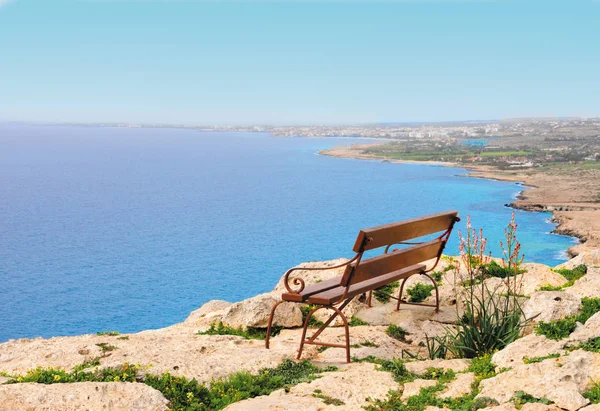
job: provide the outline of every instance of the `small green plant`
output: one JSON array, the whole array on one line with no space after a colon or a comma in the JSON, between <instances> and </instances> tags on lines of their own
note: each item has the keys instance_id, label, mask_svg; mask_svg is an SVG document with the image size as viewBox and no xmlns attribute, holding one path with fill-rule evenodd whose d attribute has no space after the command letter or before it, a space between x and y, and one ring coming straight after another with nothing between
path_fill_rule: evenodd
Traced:
<instances>
[{"instance_id":1,"label":"small green plant","mask_svg":"<svg viewBox=\"0 0 600 411\"><path fill-rule=\"evenodd\" d=\"M540 403L546 405L554 403L546 398L538 398L526 393L523 391L517 391L513 397L513 401L517 409L521 409L524 404L529 403Z\"/></svg>"},{"instance_id":2,"label":"small green plant","mask_svg":"<svg viewBox=\"0 0 600 411\"><path fill-rule=\"evenodd\" d=\"M407 290L407 292L410 296L410 301L416 303L424 301L430 296L433 289L434 289L434 285L426 285L418 283L412 287Z\"/></svg>"},{"instance_id":3,"label":"small green plant","mask_svg":"<svg viewBox=\"0 0 600 411\"><path fill-rule=\"evenodd\" d=\"M357 317L353 316L349 322L348 324L350 327L361 326L369 325L368 323L364 321Z\"/></svg>"},{"instance_id":4,"label":"small green plant","mask_svg":"<svg viewBox=\"0 0 600 411\"><path fill-rule=\"evenodd\" d=\"M378 301L382 303L386 303L390 301L390 297L389 294L391 294L398 286L399 288L399 282L396 281L379 288L375 290L373 294Z\"/></svg>"},{"instance_id":5,"label":"small green plant","mask_svg":"<svg viewBox=\"0 0 600 411\"><path fill-rule=\"evenodd\" d=\"M113 351L117 349L118 349L118 347L107 343L98 343L95 345L101 348L102 353L105 353Z\"/></svg>"},{"instance_id":6,"label":"small green plant","mask_svg":"<svg viewBox=\"0 0 600 411\"><path fill-rule=\"evenodd\" d=\"M571 283L573 283L584 276L587 272L587 265L582 264L572 269L557 269L554 271L560 274Z\"/></svg>"},{"instance_id":7,"label":"small green plant","mask_svg":"<svg viewBox=\"0 0 600 411\"><path fill-rule=\"evenodd\" d=\"M469 367L468 371L473 372L475 376L481 379L485 379L490 378L496 375L496 366L492 362L491 357L492 359L492 354L487 354L480 357L473 358Z\"/></svg>"},{"instance_id":8,"label":"small green plant","mask_svg":"<svg viewBox=\"0 0 600 411\"><path fill-rule=\"evenodd\" d=\"M590 298L584 297L582 300L582 310L577 316L571 316L551 322L540 322L536 327L536 333L545 336L550 339L558 340L566 338L574 331L578 322L584 324L591 317L598 312L600 312L600 298Z\"/></svg>"},{"instance_id":9,"label":"small green plant","mask_svg":"<svg viewBox=\"0 0 600 411\"><path fill-rule=\"evenodd\" d=\"M600 381L596 381L592 380L591 379L592 385L589 390L582 394L587 399L593 404L600 404Z\"/></svg>"},{"instance_id":10,"label":"small green plant","mask_svg":"<svg viewBox=\"0 0 600 411\"><path fill-rule=\"evenodd\" d=\"M539 291L561 291L563 290L563 286L557 286L545 285L541 287L540 286Z\"/></svg>"},{"instance_id":11,"label":"small green plant","mask_svg":"<svg viewBox=\"0 0 600 411\"><path fill-rule=\"evenodd\" d=\"M574 317L569 317L567 318L549 322L541 322L537 324L536 329L536 334L545 336L550 339L554 340L558 340L566 338L575 330L576 326L576 321Z\"/></svg>"},{"instance_id":12,"label":"small green plant","mask_svg":"<svg viewBox=\"0 0 600 411\"><path fill-rule=\"evenodd\" d=\"M387 329L386 332L389 336L397 340L401 341L405 341L405 338L408 333L405 329L399 326L392 324L390 324Z\"/></svg>"},{"instance_id":13,"label":"small green plant","mask_svg":"<svg viewBox=\"0 0 600 411\"><path fill-rule=\"evenodd\" d=\"M322 390L318 389L313 391L312 396L316 398L322 399L325 404L327 405L331 405L338 406L345 405L345 402L337 398L334 398L330 396L323 394Z\"/></svg>"},{"instance_id":14,"label":"small green plant","mask_svg":"<svg viewBox=\"0 0 600 411\"><path fill-rule=\"evenodd\" d=\"M557 354L550 354L546 356L536 357L523 357L523 360L524 364L538 363L548 359L560 358L560 354L555 353Z\"/></svg>"},{"instance_id":15,"label":"small green plant","mask_svg":"<svg viewBox=\"0 0 600 411\"><path fill-rule=\"evenodd\" d=\"M514 267L503 266L498 264L496 261L492 260L484 267L485 274L490 277L504 278L512 276L523 272L523 270L515 270Z\"/></svg>"},{"instance_id":16,"label":"small green plant","mask_svg":"<svg viewBox=\"0 0 600 411\"><path fill-rule=\"evenodd\" d=\"M447 342L444 336L435 338L431 338L426 335L426 346L428 353L428 358L433 360L434 359L445 359L447 355Z\"/></svg>"},{"instance_id":17,"label":"small green plant","mask_svg":"<svg viewBox=\"0 0 600 411\"><path fill-rule=\"evenodd\" d=\"M579 344L576 348L579 348L588 351L593 352L600 353L600 337L597 337L589 339L587 341Z\"/></svg>"},{"instance_id":18,"label":"small green plant","mask_svg":"<svg viewBox=\"0 0 600 411\"><path fill-rule=\"evenodd\" d=\"M197 335L231 335L238 336L242 337L246 339L253 339L264 340L266 337L266 329L260 328L247 327L247 329L237 328L226 326L221 322L217 323L219 324L211 323L209 329L205 331L199 331ZM280 333L283 327L273 327L271 331L271 335L274 336Z\"/></svg>"},{"instance_id":19,"label":"small green plant","mask_svg":"<svg viewBox=\"0 0 600 411\"><path fill-rule=\"evenodd\" d=\"M126 336L120 336L116 338L119 340L129 340L129 336L125 335Z\"/></svg>"},{"instance_id":20,"label":"small green plant","mask_svg":"<svg viewBox=\"0 0 600 411\"><path fill-rule=\"evenodd\" d=\"M97 332L97 335L100 336L117 336L121 334L117 331L104 331L102 332Z\"/></svg>"},{"instance_id":21,"label":"small green plant","mask_svg":"<svg viewBox=\"0 0 600 411\"><path fill-rule=\"evenodd\" d=\"M365 340L358 344L357 344L351 346L355 348L364 347L378 347L378 345L369 340Z\"/></svg>"},{"instance_id":22,"label":"small green plant","mask_svg":"<svg viewBox=\"0 0 600 411\"><path fill-rule=\"evenodd\" d=\"M304 323L310 312L318 306L315 305L304 305L300 307L302 314L302 322ZM312 327L319 327L323 325L323 322L322 322L318 320L313 316L311 316L308 325Z\"/></svg>"},{"instance_id":23,"label":"small green plant","mask_svg":"<svg viewBox=\"0 0 600 411\"><path fill-rule=\"evenodd\" d=\"M438 286L442 285L443 273L438 271L436 271L431 273L431 277L435 280L438 285Z\"/></svg>"}]
</instances>

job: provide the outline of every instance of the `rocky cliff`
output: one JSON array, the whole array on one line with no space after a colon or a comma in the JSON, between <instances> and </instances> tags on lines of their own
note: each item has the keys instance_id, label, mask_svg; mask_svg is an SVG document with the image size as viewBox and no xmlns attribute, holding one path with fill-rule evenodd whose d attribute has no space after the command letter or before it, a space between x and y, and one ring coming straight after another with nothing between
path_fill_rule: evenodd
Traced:
<instances>
[{"instance_id":1,"label":"rocky cliff","mask_svg":"<svg viewBox=\"0 0 600 411\"><path fill-rule=\"evenodd\" d=\"M450 259L442 260L440 267L441 313L435 314L431 308L406 305L394 312L394 303L374 299L371 309L358 299L346 308L347 317L353 319L350 331L353 363L346 365L343 349L307 346L302 357L323 368L316 376L280 388L240 396L240 401L229 401L228 410L310 410L397 409L458 409L469 401L471 409L522 410L600 410L600 384L600 313L594 313L564 338L552 339L533 330L540 321L558 325L557 320L575 317L589 308L581 302L600 297L600 249L579 254L559 268L571 269L584 264L588 273L571 282L547 266L526 263L519 279L524 314L535 318L523 336L494 354L489 361L494 371L483 372L477 361L468 359L428 359L427 343L431 337L444 335L457 321L456 297ZM195 311L183 322L166 328L125 335L114 333L65 337L11 340L0 345L0 410L110 409L161 410L174 406L167 389L179 386L143 383L150 376L168 375L174 382L193 379L206 387L215 386L233 374L245 371L254 376L265 374L295 356L300 338L303 313L299 305L285 303L278 309L275 324L282 329L272 340L270 350L264 349L264 340L248 338L247 329L259 334L266 325L269 311L284 289L281 280L272 291L241 302L210 301ZM299 271L307 284L319 282L340 274L339 270ZM325 340L343 342L343 327L331 327L322 334ZM38 369L38 375L52 369L53 380L44 384L28 382ZM114 380L75 382L86 378L82 373L103 373ZM224 405L198 406L187 393L191 409L220 409ZM307 263L302 266L337 265L342 259L320 263ZM495 277L486 282L500 289L504 284ZM408 289L425 280L416 276L409 281ZM124 363L131 375L122 374ZM122 370L120 374L109 374L116 369ZM244 335L229 335L233 330Z\"/></svg>"}]
</instances>

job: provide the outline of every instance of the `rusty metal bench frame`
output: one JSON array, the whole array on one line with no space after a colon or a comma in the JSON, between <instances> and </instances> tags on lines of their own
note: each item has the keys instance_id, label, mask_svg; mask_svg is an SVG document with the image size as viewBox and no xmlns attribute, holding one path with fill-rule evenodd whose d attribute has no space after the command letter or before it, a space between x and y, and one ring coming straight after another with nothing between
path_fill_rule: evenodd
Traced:
<instances>
[{"instance_id":1,"label":"rusty metal bench frame","mask_svg":"<svg viewBox=\"0 0 600 411\"><path fill-rule=\"evenodd\" d=\"M436 281L428 274L437 266L455 223L460 221L457 211L450 211L363 230L359 232L353 249L357 254L345 263L330 267L293 267L284 274L284 285L287 291L282 295L282 299L273 306L269 317L265 345L269 349L270 337L275 311L282 302L293 302L316 305L308 314L305 320L297 358L300 359L305 344L342 348L346 349L346 361L350 362L350 342L348 321L342 311L355 297L368 293L367 304L371 307L372 292L378 288L398 280L402 280L398 297L389 296L397 301L396 310L400 310L400 303L435 307L435 313L439 312L439 293ZM412 276L418 274L423 275L430 279L435 288L436 304L414 303L402 300L402 295L406 281ZM345 267L344 275L306 287L303 279L290 276L295 271L309 271L335 269ZM345 344L335 344L315 340L334 320L338 315L342 320L345 332ZM324 322L310 338L306 339L309 321L317 310L330 309L334 313ZM363 260L363 253L385 246L383 255ZM432 240L416 242L405 241L423 237L438 232L443 233ZM398 244L410 246L401 250L395 249L390 252L390 248ZM432 267L427 269L423 262L436 258Z\"/></svg>"}]
</instances>

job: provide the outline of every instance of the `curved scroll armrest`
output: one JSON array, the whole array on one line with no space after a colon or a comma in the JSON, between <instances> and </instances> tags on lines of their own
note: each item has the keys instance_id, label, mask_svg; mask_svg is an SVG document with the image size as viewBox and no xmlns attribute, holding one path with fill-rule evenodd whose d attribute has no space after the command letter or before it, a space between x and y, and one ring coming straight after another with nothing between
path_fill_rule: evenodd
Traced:
<instances>
[{"instance_id":1,"label":"curved scroll armrest","mask_svg":"<svg viewBox=\"0 0 600 411\"><path fill-rule=\"evenodd\" d=\"M358 259L360 254L357 254L354 258L344 263L338 265L327 267L295 267L290 269L285 273L284 278L284 285L288 292L293 293L299 293L303 291L305 287L305 283L303 279L298 277L292 278L290 279L290 274L295 271L313 271L334 269L346 266L352 263ZM290 280L293 286L299 287L294 290L290 284Z\"/></svg>"}]
</instances>

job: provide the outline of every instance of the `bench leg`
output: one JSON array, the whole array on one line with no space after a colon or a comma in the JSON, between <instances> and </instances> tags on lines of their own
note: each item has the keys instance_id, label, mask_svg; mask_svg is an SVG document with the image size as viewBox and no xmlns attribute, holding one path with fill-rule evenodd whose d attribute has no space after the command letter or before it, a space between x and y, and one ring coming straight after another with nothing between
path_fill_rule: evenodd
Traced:
<instances>
[{"instance_id":1,"label":"bench leg","mask_svg":"<svg viewBox=\"0 0 600 411\"><path fill-rule=\"evenodd\" d=\"M269 317L267 331L266 333L265 346L268 350L269 348L269 343L272 326L275 311L278 306L284 302L283 300L278 302L274 305L272 309Z\"/></svg>"},{"instance_id":2,"label":"bench leg","mask_svg":"<svg viewBox=\"0 0 600 411\"><path fill-rule=\"evenodd\" d=\"M304 323L302 336L297 357L298 361L301 357L303 349L305 343L310 344L327 346L345 348L346 350L346 359L347 363L350 363L350 351L349 328L348 322L342 311L350 302L353 299L347 299L340 307L328 306L319 306L310 311ZM316 339L324 330L338 315L341 317L344 324L345 332L345 345L322 343L315 342ZM320 309L330 309L335 311L324 324L312 335L310 339L306 340L306 335L309 321L313 314Z\"/></svg>"}]
</instances>

